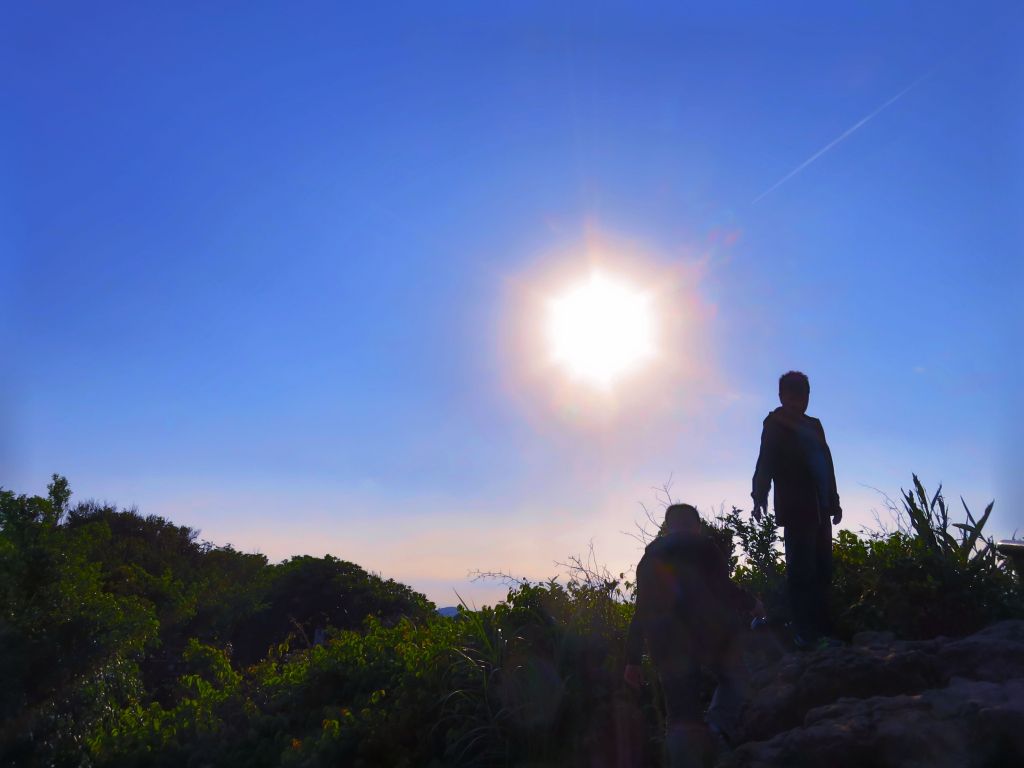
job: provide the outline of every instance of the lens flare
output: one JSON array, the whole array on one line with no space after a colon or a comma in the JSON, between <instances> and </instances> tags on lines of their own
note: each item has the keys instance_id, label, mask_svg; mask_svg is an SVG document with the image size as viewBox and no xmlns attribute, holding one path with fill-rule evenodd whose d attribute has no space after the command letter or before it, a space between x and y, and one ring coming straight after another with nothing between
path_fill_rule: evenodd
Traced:
<instances>
[{"instance_id":1,"label":"lens flare","mask_svg":"<svg viewBox=\"0 0 1024 768\"><path fill-rule=\"evenodd\" d=\"M589 279L548 302L547 334L553 361L564 368L572 378L606 390L624 376L636 370L655 354L654 321L650 297L621 281L599 272L593 272Z\"/></svg>"},{"instance_id":2,"label":"lens flare","mask_svg":"<svg viewBox=\"0 0 1024 768\"><path fill-rule=\"evenodd\" d=\"M566 441L564 449L604 461L613 456L654 456L673 451L680 434L706 416L708 402L722 397L728 386L721 379L715 353L716 307L703 296L708 259L694 246L655 247L637 239L605 234L593 227L580 239L568 239L533 257L520 271L504 275L492 360L502 392L527 427L553 442Z\"/></svg>"}]
</instances>

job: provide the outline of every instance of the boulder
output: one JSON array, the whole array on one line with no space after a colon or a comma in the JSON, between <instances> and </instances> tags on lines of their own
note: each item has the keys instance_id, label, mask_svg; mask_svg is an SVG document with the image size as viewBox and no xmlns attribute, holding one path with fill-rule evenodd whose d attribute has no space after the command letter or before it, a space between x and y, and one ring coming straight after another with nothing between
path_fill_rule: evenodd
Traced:
<instances>
[{"instance_id":1,"label":"boulder","mask_svg":"<svg viewBox=\"0 0 1024 768\"><path fill-rule=\"evenodd\" d=\"M739 746L719 763L732 768L779 766L879 766L980 766L1024 765L1024 621L1006 621L961 639L937 638L925 641L900 641L881 633L861 633L851 645L808 653L791 653L752 677L752 696L745 713Z\"/></svg>"}]
</instances>

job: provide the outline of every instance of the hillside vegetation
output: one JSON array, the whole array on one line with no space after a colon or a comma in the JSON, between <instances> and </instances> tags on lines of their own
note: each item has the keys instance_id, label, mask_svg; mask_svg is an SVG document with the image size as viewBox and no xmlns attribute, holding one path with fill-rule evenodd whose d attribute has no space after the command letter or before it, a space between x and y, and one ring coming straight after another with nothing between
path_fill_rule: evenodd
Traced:
<instances>
[{"instance_id":1,"label":"hillside vegetation","mask_svg":"<svg viewBox=\"0 0 1024 768\"><path fill-rule=\"evenodd\" d=\"M658 765L663 724L656 682L635 695L621 686L624 635L632 613L633 586L627 577L574 568L563 581L515 582L502 603L444 618L422 594L338 558L301 556L271 565L264 556L201 542L195 531L165 519L92 503L71 504L68 482L56 474L45 498L0 490L0 729L0 760L4 765L103 766L460 766ZM835 541L834 615L845 639L862 630L884 630L906 639L965 635L1003 618L1024 617L1024 595L981 531L992 509L954 524L941 493L929 495L915 476L894 531L859 534L840 530ZM773 519L756 526L734 510L706 526L730 557L736 581L761 594L774 621L785 622L784 567Z\"/></svg>"}]
</instances>

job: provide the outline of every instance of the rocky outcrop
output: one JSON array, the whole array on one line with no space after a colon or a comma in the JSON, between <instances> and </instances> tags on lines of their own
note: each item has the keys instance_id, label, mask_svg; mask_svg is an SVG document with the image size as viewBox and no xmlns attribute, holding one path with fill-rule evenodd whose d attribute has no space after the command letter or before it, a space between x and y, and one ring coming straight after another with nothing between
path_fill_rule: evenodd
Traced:
<instances>
[{"instance_id":1,"label":"rocky outcrop","mask_svg":"<svg viewBox=\"0 0 1024 768\"><path fill-rule=\"evenodd\" d=\"M753 695L745 714L740 745L719 763L730 768L785 766L843 768L923 766L989 767L1024 765L1024 621L1007 621L962 639L937 638L925 641L898 641L883 633L861 633L851 645L802 654L788 654L753 677Z\"/></svg>"}]
</instances>

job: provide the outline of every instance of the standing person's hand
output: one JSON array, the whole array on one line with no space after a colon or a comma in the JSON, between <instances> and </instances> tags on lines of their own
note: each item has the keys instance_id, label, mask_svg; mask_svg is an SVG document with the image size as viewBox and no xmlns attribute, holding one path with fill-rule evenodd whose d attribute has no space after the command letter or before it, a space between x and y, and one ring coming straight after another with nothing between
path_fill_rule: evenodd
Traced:
<instances>
[{"instance_id":1,"label":"standing person's hand","mask_svg":"<svg viewBox=\"0 0 1024 768\"><path fill-rule=\"evenodd\" d=\"M754 507L751 514L755 522L760 523L762 519L764 512L764 505L755 502Z\"/></svg>"},{"instance_id":2,"label":"standing person's hand","mask_svg":"<svg viewBox=\"0 0 1024 768\"><path fill-rule=\"evenodd\" d=\"M627 685L634 689L639 689L642 681L642 670L639 665L629 664L625 668L623 678Z\"/></svg>"},{"instance_id":3,"label":"standing person's hand","mask_svg":"<svg viewBox=\"0 0 1024 768\"><path fill-rule=\"evenodd\" d=\"M841 521L843 516L842 509L837 506L832 516L833 525L838 525Z\"/></svg>"}]
</instances>

